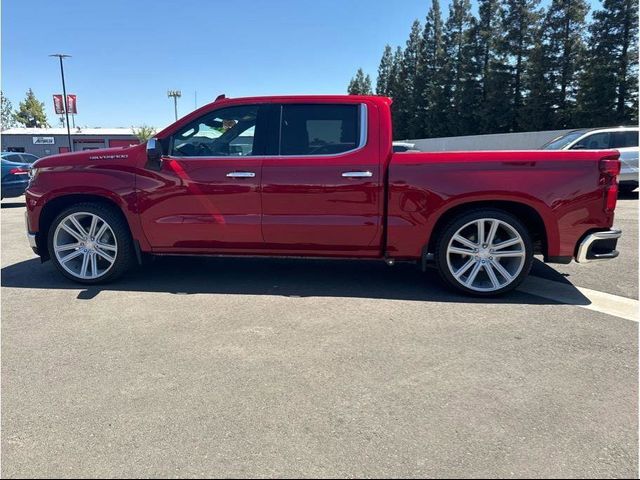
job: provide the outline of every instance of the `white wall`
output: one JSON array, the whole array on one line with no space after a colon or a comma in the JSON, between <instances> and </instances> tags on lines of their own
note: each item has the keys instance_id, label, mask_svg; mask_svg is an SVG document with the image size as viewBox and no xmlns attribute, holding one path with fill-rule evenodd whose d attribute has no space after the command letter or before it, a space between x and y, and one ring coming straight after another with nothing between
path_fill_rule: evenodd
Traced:
<instances>
[{"instance_id":1,"label":"white wall","mask_svg":"<svg viewBox=\"0 0 640 480\"><path fill-rule=\"evenodd\" d=\"M552 131L530 132L465 136L440 138L403 140L415 144L416 149L427 152L436 151L477 150L523 150L538 149L547 142L571 130L556 130Z\"/></svg>"}]
</instances>

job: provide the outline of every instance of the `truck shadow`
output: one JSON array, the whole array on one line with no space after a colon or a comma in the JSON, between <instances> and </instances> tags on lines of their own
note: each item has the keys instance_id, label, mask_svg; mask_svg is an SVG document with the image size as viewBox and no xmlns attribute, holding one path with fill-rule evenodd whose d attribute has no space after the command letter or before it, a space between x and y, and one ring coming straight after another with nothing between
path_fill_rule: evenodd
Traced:
<instances>
[{"instance_id":1,"label":"truck shadow","mask_svg":"<svg viewBox=\"0 0 640 480\"><path fill-rule=\"evenodd\" d=\"M392 268L379 261L211 257L158 257L153 263L136 269L117 281L109 284L83 287L62 277L50 262L42 265L37 258L2 267L2 287L81 290L77 298L87 300L94 298L102 291L143 292L162 292L172 294L224 294L247 295L276 295L294 297L344 297L462 303L523 304L558 304L556 302L519 291L515 291L498 298L476 298L458 294L444 287L435 269L429 269L424 273L413 263L398 263ZM536 259L536 270L545 270L545 278L571 285L566 279ZM586 305L591 302L576 290L575 304Z\"/></svg>"}]
</instances>

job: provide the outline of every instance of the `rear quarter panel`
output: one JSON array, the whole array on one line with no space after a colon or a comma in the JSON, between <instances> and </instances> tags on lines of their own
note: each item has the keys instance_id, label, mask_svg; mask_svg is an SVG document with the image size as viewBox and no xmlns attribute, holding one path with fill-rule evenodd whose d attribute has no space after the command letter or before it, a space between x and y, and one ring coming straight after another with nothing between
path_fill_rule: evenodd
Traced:
<instances>
[{"instance_id":1,"label":"rear quarter panel","mask_svg":"<svg viewBox=\"0 0 640 480\"><path fill-rule=\"evenodd\" d=\"M501 151L493 152L399 153L393 155L389 167L389 186L387 255L400 258L419 258L430 237L439 218L450 209L460 205L486 201L509 201L523 204L535 209L543 220L547 237L547 257L573 256L576 243L588 230L611 227L614 214L606 214L604 210L603 188L599 183L598 160L605 156L617 156L617 151Z\"/></svg>"}]
</instances>

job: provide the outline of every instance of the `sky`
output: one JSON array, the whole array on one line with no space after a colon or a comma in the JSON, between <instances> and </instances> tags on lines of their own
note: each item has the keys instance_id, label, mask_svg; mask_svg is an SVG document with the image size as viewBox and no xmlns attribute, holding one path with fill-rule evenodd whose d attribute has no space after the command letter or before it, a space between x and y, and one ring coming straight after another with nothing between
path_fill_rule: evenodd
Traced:
<instances>
[{"instance_id":1,"label":"sky","mask_svg":"<svg viewBox=\"0 0 640 480\"><path fill-rule=\"evenodd\" d=\"M162 128L174 120L173 102L167 96L167 89L180 89L183 95L178 102L179 117L211 101L222 92L229 97L278 94L342 94L359 66L371 75L373 82L385 44L404 46L412 21L417 18L424 22L431 0L264 0L182 0L178 1L160 0L3 0L2 5L2 90L16 109L29 87L44 104L50 125L60 126L53 109L52 95L62 91L58 59L47 56L56 52L72 55L65 62L66 91L77 95L78 113L75 124L90 127L126 127L146 125ZM446 13L448 0L441 0L441 7Z\"/></svg>"}]
</instances>

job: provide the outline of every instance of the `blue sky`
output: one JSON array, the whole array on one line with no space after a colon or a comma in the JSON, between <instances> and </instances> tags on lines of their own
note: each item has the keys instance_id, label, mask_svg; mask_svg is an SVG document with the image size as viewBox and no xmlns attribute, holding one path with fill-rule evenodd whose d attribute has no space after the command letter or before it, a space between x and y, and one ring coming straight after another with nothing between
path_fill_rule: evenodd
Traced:
<instances>
[{"instance_id":1,"label":"blue sky","mask_svg":"<svg viewBox=\"0 0 640 480\"><path fill-rule=\"evenodd\" d=\"M65 61L66 92L78 94L77 126L127 127L145 124L161 127L173 122L173 105L166 95L167 89L181 89L183 96L179 101L179 116L194 110L194 91L200 107L222 93L233 97L253 95L305 93L345 93L347 84L360 65L374 78L385 43L403 46L414 18L424 20L431 0L404 0L400 2L377 0L260 0L222 1L110 0L101 2L88 0L3 0L2 5L2 90L16 107L28 88L32 88L39 99L45 102L49 122L56 127L58 123L53 111L52 94L61 92L59 63L48 54L62 52L73 56ZM447 0L440 0L446 12Z\"/></svg>"}]
</instances>

